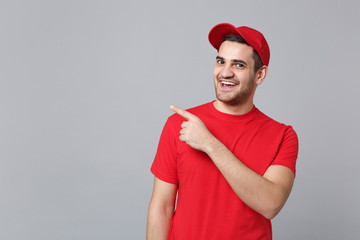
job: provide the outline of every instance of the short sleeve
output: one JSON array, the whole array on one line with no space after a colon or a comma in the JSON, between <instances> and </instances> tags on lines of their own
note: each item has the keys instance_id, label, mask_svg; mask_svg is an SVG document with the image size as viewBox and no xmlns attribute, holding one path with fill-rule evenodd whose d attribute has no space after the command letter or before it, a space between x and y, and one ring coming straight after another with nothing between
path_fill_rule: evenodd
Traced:
<instances>
[{"instance_id":1,"label":"short sleeve","mask_svg":"<svg viewBox=\"0 0 360 240\"><path fill-rule=\"evenodd\" d=\"M288 126L285 131L276 156L274 160L271 165L281 165L290 168L296 175L296 163L298 154L298 150L299 146L297 134L296 133L291 126Z\"/></svg>"},{"instance_id":2,"label":"short sleeve","mask_svg":"<svg viewBox=\"0 0 360 240\"><path fill-rule=\"evenodd\" d=\"M175 123L171 120L171 116L167 121L165 125L161 134L155 158L151 167L151 172L158 178L163 181L174 184L178 184L177 167L177 154L176 147L178 140L176 133Z\"/></svg>"}]
</instances>

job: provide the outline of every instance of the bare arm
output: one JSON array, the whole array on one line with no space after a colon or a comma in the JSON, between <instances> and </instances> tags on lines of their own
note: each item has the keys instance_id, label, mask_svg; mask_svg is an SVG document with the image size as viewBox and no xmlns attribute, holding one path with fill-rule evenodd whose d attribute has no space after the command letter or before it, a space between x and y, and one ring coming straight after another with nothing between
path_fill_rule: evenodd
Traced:
<instances>
[{"instance_id":1,"label":"bare arm","mask_svg":"<svg viewBox=\"0 0 360 240\"><path fill-rule=\"evenodd\" d=\"M269 219L275 217L284 205L291 191L294 180L294 175L292 171L285 167L276 165L269 167L263 176L256 173L245 165L223 144L211 134L201 120L193 114L172 105L171 109L189 121L183 123L180 133L180 140L186 143L195 149L205 152L209 156L225 178L239 198L251 208Z\"/></svg>"},{"instance_id":2,"label":"bare arm","mask_svg":"<svg viewBox=\"0 0 360 240\"><path fill-rule=\"evenodd\" d=\"M176 195L177 191L177 185L168 183L161 180L155 177L154 181L154 185L153 192L151 200L148 211L147 225L146 238L148 240L167 240L169 237L169 233L171 221L174 212Z\"/></svg>"},{"instance_id":3,"label":"bare arm","mask_svg":"<svg viewBox=\"0 0 360 240\"><path fill-rule=\"evenodd\" d=\"M284 205L291 191L294 180L294 174L289 168L278 165L270 166L265 173L263 177L249 168L236 158L236 156L219 141L214 141L214 143L210 145L209 150L206 152L223 175L239 198L251 208L269 219L274 218L280 211Z\"/></svg>"}]
</instances>

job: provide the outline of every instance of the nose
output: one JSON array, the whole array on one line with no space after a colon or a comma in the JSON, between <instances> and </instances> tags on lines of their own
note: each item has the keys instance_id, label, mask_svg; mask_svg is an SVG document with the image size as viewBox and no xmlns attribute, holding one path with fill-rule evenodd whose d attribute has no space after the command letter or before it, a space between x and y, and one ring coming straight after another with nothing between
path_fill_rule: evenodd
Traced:
<instances>
[{"instance_id":1,"label":"nose","mask_svg":"<svg viewBox=\"0 0 360 240\"><path fill-rule=\"evenodd\" d=\"M231 65L224 64L220 72L221 76L224 78L232 78L234 75L234 73L231 67Z\"/></svg>"}]
</instances>

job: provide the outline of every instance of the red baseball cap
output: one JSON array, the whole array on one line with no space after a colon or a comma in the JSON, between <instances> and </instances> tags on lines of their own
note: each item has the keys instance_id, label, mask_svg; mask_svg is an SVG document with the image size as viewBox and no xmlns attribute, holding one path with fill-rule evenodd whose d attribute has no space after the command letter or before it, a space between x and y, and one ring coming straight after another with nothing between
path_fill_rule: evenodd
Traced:
<instances>
[{"instance_id":1,"label":"red baseball cap","mask_svg":"<svg viewBox=\"0 0 360 240\"><path fill-rule=\"evenodd\" d=\"M222 39L227 35L239 35L244 38L244 39L259 55L264 65L268 66L270 57L270 52L268 44L265 38L262 33L254 29L249 27L243 26L237 28L232 25L228 23L220 23L212 28L209 33L208 37L210 42L213 47L219 51L219 48L222 42Z\"/></svg>"}]
</instances>

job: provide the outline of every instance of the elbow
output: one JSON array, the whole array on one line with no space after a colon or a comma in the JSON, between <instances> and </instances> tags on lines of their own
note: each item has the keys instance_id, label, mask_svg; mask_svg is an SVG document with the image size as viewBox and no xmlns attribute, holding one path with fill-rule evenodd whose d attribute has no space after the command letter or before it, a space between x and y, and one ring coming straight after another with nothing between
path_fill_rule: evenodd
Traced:
<instances>
[{"instance_id":1,"label":"elbow","mask_svg":"<svg viewBox=\"0 0 360 240\"><path fill-rule=\"evenodd\" d=\"M270 220L276 217L277 216L281 209L281 207L279 208L272 208L267 210L262 213L262 214L265 218Z\"/></svg>"},{"instance_id":2,"label":"elbow","mask_svg":"<svg viewBox=\"0 0 360 240\"><path fill-rule=\"evenodd\" d=\"M264 217L270 220L276 217L281 210L285 204L285 202L283 198L281 198L268 202L268 204L264 210L261 213Z\"/></svg>"},{"instance_id":3,"label":"elbow","mask_svg":"<svg viewBox=\"0 0 360 240\"><path fill-rule=\"evenodd\" d=\"M282 209L284 206L289 196L289 191L288 193L283 191L284 192L278 192L278 194L276 194L272 195L268 201L266 201L266 205L264 206L263 204L263 210L261 213L264 217L270 220L276 217Z\"/></svg>"}]
</instances>

